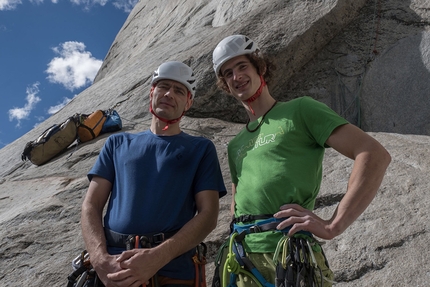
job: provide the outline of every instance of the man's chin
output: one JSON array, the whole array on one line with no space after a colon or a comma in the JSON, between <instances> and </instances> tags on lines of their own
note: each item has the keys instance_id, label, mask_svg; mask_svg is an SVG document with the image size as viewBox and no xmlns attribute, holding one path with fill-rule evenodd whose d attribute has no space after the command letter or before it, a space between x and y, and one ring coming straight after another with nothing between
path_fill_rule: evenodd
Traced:
<instances>
[{"instance_id":1,"label":"man's chin","mask_svg":"<svg viewBox=\"0 0 430 287\"><path fill-rule=\"evenodd\" d=\"M249 98L252 96L247 93L240 93L242 94L237 94L236 98L241 101L245 101L249 99Z\"/></svg>"},{"instance_id":2,"label":"man's chin","mask_svg":"<svg viewBox=\"0 0 430 287\"><path fill-rule=\"evenodd\" d=\"M179 115L177 116L172 114L172 112L169 112L163 109L157 109L156 114L160 117L167 120L172 120L176 119L181 116Z\"/></svg>"}]
</instances>

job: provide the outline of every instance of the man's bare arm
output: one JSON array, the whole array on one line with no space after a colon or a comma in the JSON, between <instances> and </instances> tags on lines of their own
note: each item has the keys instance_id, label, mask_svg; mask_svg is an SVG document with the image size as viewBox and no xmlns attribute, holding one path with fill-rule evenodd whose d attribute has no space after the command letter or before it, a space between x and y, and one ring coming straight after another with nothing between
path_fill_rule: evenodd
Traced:
<instances>
[{"instance_id":1,"label":"man's bare arm","mask_svg":"<svg viewBox=\"0 0 430 287\"><path fill-rule=\"evenodd\" d=\"M112 185L108 180L100 177L94 176L91 181L82 205L81 222L82 233L87 250L90 255L90 260L98 275L105 285L109 286L106 276L108 272L114 272L120 270L119 264L115 261L117 256L112 256L108 254L102 221L103 211L110 194Z\"/></svg>"},{"instance_id":2,"label":"man's bare arm","mask_svg":"<svg viewBox=\"0 0 430 287\"><path fill-rule=\"evenodd\" d=\"M354 160L353 167L349 179L346 193L336 209L330 220L323 220L310 211L303 208L295 204L287 204L280 207L281 211L274 215L279 218L289 217L280 224L277 228L282 229L288 226L293 225L290 231L290 235L300 230L310 231L317 236L324 239L331 239L345 231L364 211L375 197L391 159L390 155L380 143L354 125L348 124L336 128L329 138L326 143L333 148L342 154Z\"/></svg>"}]
</instances>

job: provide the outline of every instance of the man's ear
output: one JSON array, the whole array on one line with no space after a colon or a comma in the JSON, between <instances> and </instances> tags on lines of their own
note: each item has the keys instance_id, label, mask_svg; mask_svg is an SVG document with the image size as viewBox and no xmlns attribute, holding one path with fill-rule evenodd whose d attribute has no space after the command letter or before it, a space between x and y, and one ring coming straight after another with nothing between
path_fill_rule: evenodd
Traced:
<instances>
[{"instance_id":1,"label":"man's ear","mask_svg":"<svg viewBox=\"0 0 430 287\"><path fill-rule=\"evenodd\" d=\"M190 98L192 97L188 97L184 112L188 111L191 107L193 103L193 99Z\"/></svg>"},{"instance_id":2,"label":"man's ear","mask_svg":"<svg viewBox=\"0 0 430 287\"><path fill-rule=\"evenodd\" d=\"M264 76L267 70L267 66L265 64L261 69L261 76Z\"/></svg>"},{"instance_id":3,"label":"man's ear","mask_svg":"<svg viewBox=\"0 0 430 287\"><path fill-rule=\"evenodd\" d=\"M231 95L231 93L230 89L227 84L225 80L223 78L222 83L223 81L222 88L226 93Z\"/></svg>"},{"instance_id":4,"label":"man's ear","mask_svg":"<svg viewBox=\"0 0 430 287\"><path fill-rule=\"evenodd\" d=\"M153 96L153 92L155 88L156 87L152 86L150 92L150 96L149 94L150 98L151 100Z\"/></svg>"}]
</instances>

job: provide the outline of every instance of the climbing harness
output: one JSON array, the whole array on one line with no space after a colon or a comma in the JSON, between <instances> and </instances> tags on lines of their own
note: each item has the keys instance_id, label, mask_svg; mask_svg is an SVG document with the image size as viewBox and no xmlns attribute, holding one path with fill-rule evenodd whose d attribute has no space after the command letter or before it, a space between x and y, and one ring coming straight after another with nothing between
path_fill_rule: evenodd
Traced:
<instances>
[{"instance_id":1,"label":"climbing harness","mask_svg":"<svg viewBox=\"0 0 430 287\"><path fill-rule=\"evenodd\" d=\"M128 250L140 248L151 248L160 244L167 239L173 236L177 231L161 233L150 233L142 235L130 234L124 234L105 228L104 230L105 236L109 246L121 248ZM68 282L67 287L105 287L98 277L90 262L90 258L88 252L85 250L71 262L74 270L68 277ZM196 253L192 258L195 268L195 273L196 273L193 287L206 287L206 276L205 271L207 248L206 244L202 242L196 247ZM157 274L149 280L149 285L143 284L142 287L160 287L159 277ZM171 283L175 285L180 283ZM170 281L175 281L175 279L170 280L169 278ZM162 279L165 280L166 276Z\"/></svg>"},{"instance_id":2,"label":"climbing harness","mask_svg":"<svg viewBox=\"0 0 430 287\"><path fill-rule=\"evenodd\" d=\"M283 219L272 218L272 215L242 215L241 217L233 219L231 226L231 236L219 249L215 262L215 269L212 287L236 287L236 279L239 274L249 277L259 287L288 287L299 286L318 287L323 286L323 280L333 282L323 276L322 272L314 256L314 252L321 252L324 257L326 265L328 266L327 261L320 245L310 232L304 231L298 232L291 237L287 236L291 226L281 230L275 229ZM267 232L265 231L280 232L285 235L278 242L273 258L273 262L276 268L275 283L268 282L247 256L242 243L246 236L253 233ZM220 269L223 259L225 247L229 249L228 250L222 271L222 279L220 275Z\"/></svg>"},{"instance_id":3,"label":"climbing harness","mask_svg":"<svg viewBox=\"0 0 430 287\"><path fill-rule=\"evenodd\" d=\"M151 248L152 246L151 241L150 243L150 238L154 238L152 236L146 235L135 235L129 234L131 235L128 235L125 241L126 250L136 249L141 248ZM160 287L157 274L156 274L151 278L150 278L148 287L156 287ZM164 241L164 234L158 238L162 239L162 241L156 241L158 242L154 245L157 245L163 241ZM109 230L111 235L114 234L118 235L119 234L111 230ZM143 287L147 287L147 286L148 285L144 284L140 286ZM107 234L108 229L105 229L105 234Z\"/></svg>"},{"instance_id":4,"label":"climbing harness","mask_svg":"<svg viewBox=\"0 0 430 287\"><path fill-rule=\"evenodd\" d=\"M177 231L166 232L162 233L161 232L149 233L141 235L131 234L133 235L120 233L114 231L107 228L104 228L105 237L107 242L109 246L121 248L126 248L124 249L130 250L134 248L139 248L139 242L140 244L140 248L146 248L153 247L160 244L167 239L173 236Z\"/></svg>"},{"instance_id":5,"label":"climbing harness","mask_svg":"<svg viewBox=\"0 0 430 287\"><path fill-rule=\"evenodd\" d=\"M162 243L167 239L173 236L177 231L166 232L162 233L150 233L142 235L129 234L129 235L116 232L112 230L105 228L105 236L109 246L124 248L128 250L139 248L151 248ZM195 274L194 287L206 287L206 278L205 271L207 248L205 243L201 242L196 248L196 254L192 258L195 269ZM159 277L156 275L151 278L150 285L142 287L160 287Z\"/></svg>"}]
</instances>

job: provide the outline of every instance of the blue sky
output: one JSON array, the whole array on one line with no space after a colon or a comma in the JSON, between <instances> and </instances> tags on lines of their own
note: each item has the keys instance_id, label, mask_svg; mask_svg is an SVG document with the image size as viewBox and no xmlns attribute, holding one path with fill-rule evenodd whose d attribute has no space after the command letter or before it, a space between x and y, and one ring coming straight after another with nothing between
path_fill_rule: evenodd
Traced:
<instances>
[{"instance_id":1,"label":"blue sky","mask_svg":"<svg viewBox=\"0 0 430 287\"><path fill-rule=\"evenodd\" d=\"M60 109L84 89L90 86L110 47L132 8L139 0L44 0L0 0L0 148L14 141L32 129Z\"/></svg>"}]
</instances>

